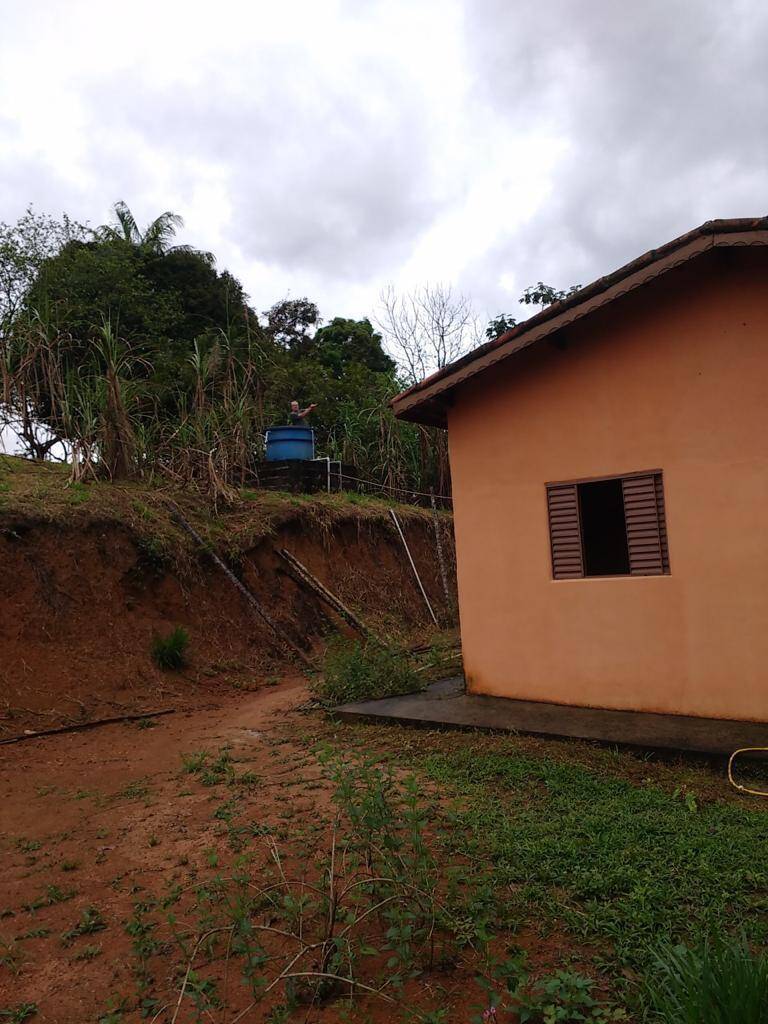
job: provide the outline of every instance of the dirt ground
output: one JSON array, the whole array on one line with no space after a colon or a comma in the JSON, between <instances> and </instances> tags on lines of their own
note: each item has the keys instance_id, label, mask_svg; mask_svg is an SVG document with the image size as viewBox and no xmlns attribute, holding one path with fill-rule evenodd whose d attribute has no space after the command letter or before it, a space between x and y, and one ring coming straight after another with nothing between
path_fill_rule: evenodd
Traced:
<instances>
[{"instance_id":1,"label":"dirt ground","mask_svg":"<svg viewBox=\"0 0 768 1024\"><path fill-rule=\"evenodd\" d=\"M31 1020L56 1024L155 1019L136 1012L136 978L128 929L133 919L136 942L136 903L178 887L185 890L217 872L228 857L225 824L216 814L222 803L219 788L202 786L184 769L182 756L229 747L238 772L258 780L242 791L243 815L258 831L271 832L296 871L317 846L326 846L331 815L328 785L310 748L307 727L319 722L319 712L302 712L308 694L303 679L289 677L254 694L233 693L210 704L156 719L152 727L126 723L0 747L0 785L3 868L0 887L0 1011L32 1003L38 1010ZM358 998L351 1010L345 999L289 1018L274 1016L276 1000L268 1000L241 1019L235 1016L249 1005L237 978L226 983L229 1011L215 1020L376 1020L401 1019L371 997ZM461 1005L468 979L459 973L421 982L420 998L438 998L441 1006ZM152 968L161 988L184 968L178 950L161 948ZM156 1020L192 1021L198 1019L186 1005L175 1018L166 1010ZM98 928L66 936L90 914ZM251 843L263 847L265 871L270 861L270 846L257 837Z\"/></svg>"}]
</instances>

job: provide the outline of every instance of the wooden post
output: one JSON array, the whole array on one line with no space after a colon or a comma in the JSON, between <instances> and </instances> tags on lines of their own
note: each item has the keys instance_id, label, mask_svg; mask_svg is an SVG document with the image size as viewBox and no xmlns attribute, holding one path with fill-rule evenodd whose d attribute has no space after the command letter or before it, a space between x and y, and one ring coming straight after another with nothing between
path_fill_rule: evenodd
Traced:
<instances>
[{"instance_id":1,"label":"wooden post","mask_svg":"<svg viewBox=\"0 0 768 1024\"><path fill-rule=\"evenodd\" d=\"M306 668L313 669L312 664L301 649L281 631L253 595L186 520L176 505L171 503L173 517L208 554L217 566L246 600L254 612L270 629L284 648Z\"/></svg>"},{"instance_id":2,"label":"wooden post","mask_svg":"<svg viewBox=\"0 0 768 1024\"><path fill-rule=\"evenodd\" d=\"M363 622L334 594L319 581L298 559L285 549L275 549L277 554L286 562L292 571L294 578L340 615L345 621L367 639L377 639Z\"/></svg>"},{"instance_id":3,"label":"wooden post","mask_svg":"<svg viewBox=\"0 0 768 1024\"><path fill-rule=\"evenodd\" d=\"M434 490L430 489L430 497L433 514L433 520L438 560L446 604L450 614L453 618L453 602L450 594L440 532L440 527L435 498Z\"/></svg>"},{"instance_id":4,"label":"wooden post","mask_svg":"<svg viewBox=\"0 0 768 1024\"><path fill-rule=\"evenodd\" d=\"M409 549L401 527L396 515L394 509L390 508L389 512L397 530L406 553L417 583L434 624L439 627L439 624L431 605L417 570Z\"/></svg>"}]
</instances>

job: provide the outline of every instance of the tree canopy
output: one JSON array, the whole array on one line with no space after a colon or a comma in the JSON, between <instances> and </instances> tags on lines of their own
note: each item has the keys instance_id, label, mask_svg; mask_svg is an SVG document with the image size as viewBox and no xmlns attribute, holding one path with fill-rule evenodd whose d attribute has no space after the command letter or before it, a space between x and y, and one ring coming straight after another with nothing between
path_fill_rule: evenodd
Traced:
<instances>
[{"instance_id":1,"label":"tree canopy","mask_svg":"<svg viewBox=\"0 0 768 1024\"><path fill-rule=\"evenodd\" d=\"M0 419L12 423L30 455L42 457L63 441L76 474L103 473L118 477L150 473L201 483L218 493L248 479L263 451L263 436L269 425L286 422L290 400L319 403L312 419L320 452L353 465L362 477L390 486L443 491L448 487L445 441L431 429L395 422L387 401L404 383L370 320L335 317L324 325L316 304L306 297L281 299L260 316L251 306L241 283L226 270L218 271L213 255L174 243L181 219L167 211L141 230L127 205L118 203L112 223L93 229L62 223L29 221L0 229L0 259L6 246L9 282L0 345Z\"/></svg>"}]
</instances>

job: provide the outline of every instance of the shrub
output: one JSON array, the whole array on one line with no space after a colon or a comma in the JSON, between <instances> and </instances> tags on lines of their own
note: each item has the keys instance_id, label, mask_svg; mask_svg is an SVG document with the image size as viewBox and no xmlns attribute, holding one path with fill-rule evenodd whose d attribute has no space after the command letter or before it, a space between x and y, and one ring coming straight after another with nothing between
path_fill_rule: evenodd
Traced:
<instances>
[{"instance_id":1,"label":"shrub","mask_svg":"<svg viewBox=\"0 0 768 1024\"><path fill-rule=\"evenodd\" d=\"M654 967L647 983L647 996L650 1007L665 1024L768 1024L768 957L754 956L743 939L720 938L694 948L666 943L657 948Z\"/></svg>"},{"instance_id":2,"label":"shrub","mask_svg":"<svg viewBox=\"0 0 768 1024\"><path fill-rule=\"evenodd\" d=\"M344 641L339 641L330 645L326 653L323 676L315 685L314 689L318 696L329 704L334 705L364 699L370 699L412 692L421 688L422 683L407 655L403 652L384 647L372 642L365 643Z\"/></svg>"},{"instance_id":3,"label":"shrub","mask_svg":"<svg viewBox=\"0 0 768 1024\"><path fill-rule=\"evenodd\" d=\"M158 667L164 670L175 670L183 667L188 663L186 654L189 642L189 635L185 629L179 626L174 628L167 636L154 638L152 649L152 657Z\"/></svg>"}]
</instances>

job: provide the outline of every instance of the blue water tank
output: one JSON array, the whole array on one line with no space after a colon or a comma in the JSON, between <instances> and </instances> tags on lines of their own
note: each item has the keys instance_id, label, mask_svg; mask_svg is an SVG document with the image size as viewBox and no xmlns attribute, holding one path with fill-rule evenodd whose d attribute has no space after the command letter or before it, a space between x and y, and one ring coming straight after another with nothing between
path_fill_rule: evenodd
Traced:
<instances>
[{"instance_id":1,"label":"blue water tank","mask_svg":"<svg viewBox=\"0 0 768 1024\"><path fill-rule=\"evenodd\" d=\"M311 427L300 425L288 425L269 428L266 434L266 459L270 461L293 460L310 460L314 458L314 432Z\"/></svg>"}]
</instances>

